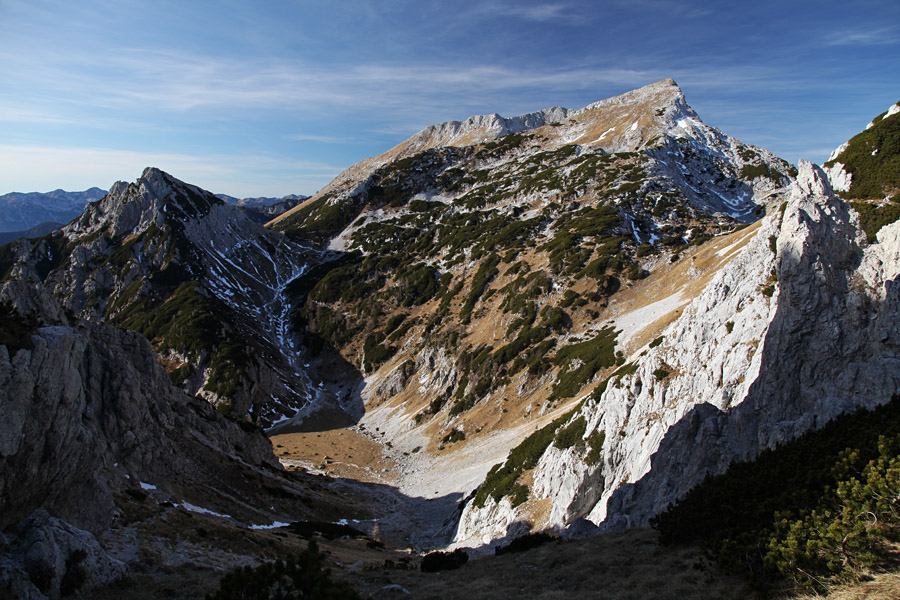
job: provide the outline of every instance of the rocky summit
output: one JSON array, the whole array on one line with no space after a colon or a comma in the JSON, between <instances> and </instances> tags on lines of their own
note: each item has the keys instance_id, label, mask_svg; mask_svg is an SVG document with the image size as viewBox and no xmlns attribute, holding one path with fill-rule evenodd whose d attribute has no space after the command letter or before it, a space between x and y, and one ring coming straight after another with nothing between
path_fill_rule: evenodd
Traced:
<instances>
[{"instance_id":1,"label":"rocky summit","mask_svg":"<svg viewBox=\"0 0 900 600\"><path fill-rule=\"evenodd\" d=\"M0 531L0 588L29 599L113 589L117 581L162 581L193 568L207 574L203 594L223 568L269 560L298 550L297 540L351 538L329 547L339 571L366 595L398 593L359 573L415 564L415 553L460 548L477 555L541 534L569 540L644 526L702 483L846 414L887 404L899 391L900 227L896 105L836 152L825 168L803 161L796 166L705 124L670 79L575 110L556 107L512 118L484 115L428 127L389 151L351 166L315 196L283 199L272 221L151 167L133 183L119 182L71 223L49 234L0 247L0 342Z\"/></svg>"}]
</instances>

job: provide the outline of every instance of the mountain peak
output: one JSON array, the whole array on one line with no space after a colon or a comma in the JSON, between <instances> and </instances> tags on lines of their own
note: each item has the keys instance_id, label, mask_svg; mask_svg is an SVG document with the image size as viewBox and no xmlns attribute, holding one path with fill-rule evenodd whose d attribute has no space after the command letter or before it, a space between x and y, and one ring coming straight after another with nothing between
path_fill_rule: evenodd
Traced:
<instances>
[{"instance_id":1,"label":"mountain peak","mask_svg":"<svg viewBox=\"0 0 900 600\"><path fill-rule=\"evenodd\" d=\"M582 126L589 122L613 124L604 131L610 132L616 128L612 121L618 121L623 111L638 120L628 122L627 127L637 122L641 126L640 118L646 117L646 121L657 121L665 128L673 127L679 118L697 118L696 114L687 104L683 93L673 79L665 79L616 96L598 101L580 109L574 110L556 106L512 117L504 117L496 113L472 116L463 121L449 121L427 127L384 155L394 157L441 146L468 146L490 141L509 134L539 129L550 126L557 130L544 132L550 138L560 138L565 143L588 143L596 145L600 138L570 140L572 125ZM618 134L626 132L628 128L623 128Z\"/></svg>"},{"instance_id":2,"label":"mountain peak","mask_svg":"<svg viewBox=\"0 0 900 600\"><path fill-rule=\"evenodd\" d=\"M669 78L652 83L626 93L599 101L575 110L557 106L512 117L504 117L496 113L471 116L463 121L449 121L427 127L383 154L362 161L346 169L319 193L327 193L335 186L359 181L380 166L431 149L448 146L465 147L490 142L507 135L526 131L538 134L545 138L549 146L575 144L599 147L608 152L635 151L673 131L679 121L688 118L699 122L699 118L686 102L683 93L674 80ZM683 137L684 132L679 132L671 137Z\"/></svg>"},{"instance_id":3,"label":"mountain peak","mask_svg":"<svg viewBox=\"0 0 900 600\"><path fill-rule=\"evenodd\" d=\"M668 104L685 103L684 93L673 79L664 79L624 93L619 95L598 101L585 107L578 112L587 111L606 106L628 104L634 104L650 102Z\"/></svg>"},{"instance_id":4,"label":"mountain peak","mask_svg":"<svg viewBox=\"0 0 900 600\"><path fill-rule=\"evenodd\" d=\"M79 219L67 226L66 231L71 239L105 229L113 237L139 232L154 224L160 228L170 215L178 222L207 215L212 206L224 203L220 199L196 186L184 182L156 167L147 167L134 183L119 181L112 185L108 193L98 205L88 207Z\"/></svg>"}]
</instances>

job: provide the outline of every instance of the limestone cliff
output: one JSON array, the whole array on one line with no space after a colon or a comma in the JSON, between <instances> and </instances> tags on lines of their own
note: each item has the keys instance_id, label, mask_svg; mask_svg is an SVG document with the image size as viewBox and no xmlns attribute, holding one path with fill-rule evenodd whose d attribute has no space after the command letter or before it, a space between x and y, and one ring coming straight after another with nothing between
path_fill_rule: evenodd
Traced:
<instances>
[{"instance_id":1,"label":"limestone cliff","mask_svg":"<svg viewBox=\"0 0 900 600\"><path fill-rule=\"evenodd\" d=\"M115 494L127 490L139 495L149 488L164 496L250 521L269 522L275 514L302 514L285 493L273 499L264 489L283 486L280 465L271 453L271 445L259 429L224 417L206 402L175 388L148 341L138 334L99 323L59 320L62 312L51 297L31 284L9 281L0 290L0 298L48 324L33 331L30 348L19 348L12 356L6 345L0 345L0 532L0 553L6 577L0 579L0 590L10 590L23 597L57 597L65 583L65 572L74 560L84 572L75 590L123 575L125 567L99 546L94 536L108 529L118 513Z\"/></svg>"},{"instance_id":2,"label":"limestone cliff","mask_svg":"<svg viewBox=\"0 0 900 600\"><path fill-rule=\"evenodd\" d=\"M842 412L886 402L900 386L900 360L898 356L900 292L897 287L900 224L882 228L877 244L867 245L854 212L833 194L821 169L802 161L798 179L785 203L771 211L742 252L720 271L677 320L662 332L660 341L642 349L596 393L587 398L572 419L585 418L583 442L562 450L551 444L543 454L533 474L530 502L513 511L508 498L488 501L483 509L469 504L461 517L457 541L480 541L478 532L491 531L499 537L513 522L524 520L529 504L546 500L552 504L539 525L564 528L583 518L606 529L641 525L708 475L722 473L733 460L750 460L764 449L818 427ZM594 431L604 432L605 440L599 460L589 461L587 440Z\"/></svg>"}]
</instances>

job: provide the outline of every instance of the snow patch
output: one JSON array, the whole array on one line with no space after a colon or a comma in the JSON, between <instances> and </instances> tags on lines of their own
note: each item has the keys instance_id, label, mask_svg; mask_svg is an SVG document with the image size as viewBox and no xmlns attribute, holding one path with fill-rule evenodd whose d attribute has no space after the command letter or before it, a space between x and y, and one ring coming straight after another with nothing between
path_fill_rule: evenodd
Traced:
<instances>
[{"instance_id":1,"label":"snow patch","mask_svg":"<svg viewBox=\"0 0 900 600\"><path fill-rule=\"evenodd\" d=\"M267 525L259 524L253 524L249 525L249 529L256 530L267 530L272 529L289 526L291 524L284 522L276 521L271 524Z\"/></svg>"},{"instance_id":2,"label":"snow patch","mask_svg":"<svg viewBox=\"0 0 900 600\"><path fill-rule=\"evenodd\" d=\"M233 518L229 515L221 514L208 509L191 504L187 502L182 502L179 506L179 504L174 505L177 507L180 506L186 510L199 514L203 514L220 518L230 519Z\"/></svg>"},{"instance_id":3,"label":"snow patch","mask_svg":"<svg viewBox=\"0 0 900 600\"><path fill-rule=\"evenodd\" d=\"M613 127L612 127L608 129L602 134L597 138L590 143L591 144L595 144L603 140L608 134L612 132L617 128Z\"/></svg>"},{"instance_id":4,"label":"snow patch","mask_svg":"<svg viewBox=\"0 0 900 600\"><path fill-rule=\"evenodd\" d=\"M621 330L617 340L617 347L623 347L637 334L657 320L686 304L690 300L683 297L682 290L674 294L645 306L616 317L614 323L614 327Z\"/></svg>"}]
</instances>

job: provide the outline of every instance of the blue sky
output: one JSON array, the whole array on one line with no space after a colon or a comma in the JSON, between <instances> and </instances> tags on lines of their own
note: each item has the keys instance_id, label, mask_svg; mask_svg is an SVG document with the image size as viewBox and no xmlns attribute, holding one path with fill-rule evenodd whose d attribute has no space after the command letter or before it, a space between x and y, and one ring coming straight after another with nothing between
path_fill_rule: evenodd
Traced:
<instances>
[{"instance_id":1,"label":"blue sky","mask_svg":"<svg viewBox=\"0 0 900 600\"><path fill-rule=\"evenodd\" d=\"M660 0L584 1L450 1L272 0L266 1L0 0L0 192L108 187L116 180L135 180L144 166L155 166L215 192L244 196L314 193L345 167L389 148L430 124L495 111L507 117L556 105L574 108L668 77L674 78L703 120L744 141L767 148L793 162L802 157L817 162L900 98L900 6L896 0L738 2Z\"/></svg>"}]
</instances>

